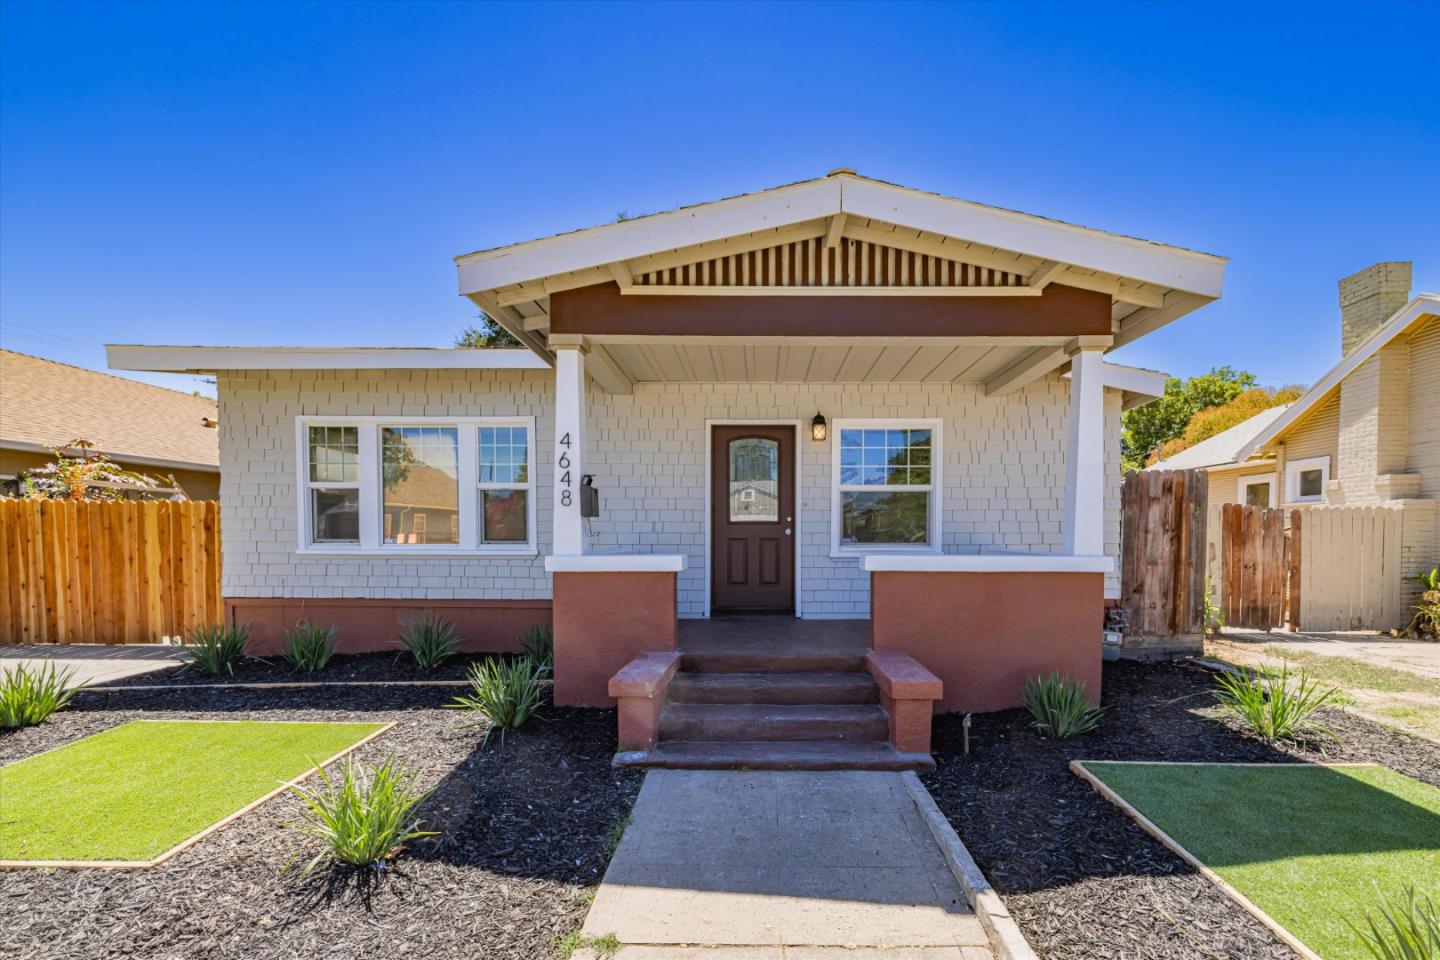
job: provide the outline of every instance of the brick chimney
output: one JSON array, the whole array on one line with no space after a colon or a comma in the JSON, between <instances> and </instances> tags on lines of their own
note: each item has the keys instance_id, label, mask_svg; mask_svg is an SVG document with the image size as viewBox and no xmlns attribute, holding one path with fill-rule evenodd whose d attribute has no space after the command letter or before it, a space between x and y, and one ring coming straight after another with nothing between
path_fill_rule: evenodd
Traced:
<instances>
[{"instance_id":1,"label":"brick chimney","mask_svg":"<svg viewBox=\"0 0 1440 960\"><path fill-rule=\"evenodd\" d=\"M1409 301L1413 262L1391 262L1377 263L1339 281L1339 299L1341 308L1342 355L1347 355L1385 321Z\"/></svg>"}]
</instances>

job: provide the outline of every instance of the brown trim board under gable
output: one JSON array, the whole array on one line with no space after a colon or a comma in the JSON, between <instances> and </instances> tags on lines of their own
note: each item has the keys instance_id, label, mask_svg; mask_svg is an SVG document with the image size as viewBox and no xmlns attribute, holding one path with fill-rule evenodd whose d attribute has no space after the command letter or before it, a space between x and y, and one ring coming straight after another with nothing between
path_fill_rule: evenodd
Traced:
<instances>
[{"instance_id":1,"label":"brown trim board under gable","mask_svg":"<svg viewBox=\"0 0 1440 960\"><path fill-rule=\"evenodd\" d=\"M550 299L550 330L552 334L664 336L794 336L821 337L898 336L1106 336L1112 333L1110 296L1052 282L1040 296L824 296L624 295L613 282L554 292Z\"/></svg>"}]
</instances>

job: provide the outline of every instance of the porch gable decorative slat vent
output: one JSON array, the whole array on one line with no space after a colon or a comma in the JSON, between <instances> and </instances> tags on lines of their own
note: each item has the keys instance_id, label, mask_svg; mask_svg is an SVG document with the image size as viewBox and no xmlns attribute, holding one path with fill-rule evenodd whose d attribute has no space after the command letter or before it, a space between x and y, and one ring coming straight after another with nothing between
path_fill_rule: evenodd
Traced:
<instances>
[{"instance_id":1,"label":"porch gable decorative slat vent","mask_svg":"<svg viewBox=\"0 0 1440 960\"><path fill-rule=\"evenodd\" d=\"M730 254L636 275L635 285L645 287L781 287L792 288L815 287L901 288L1024 287L1023 275L846 237L833 247L824 245L821 238L807 238L736 254Z\"/></svg>"}]
</instances>

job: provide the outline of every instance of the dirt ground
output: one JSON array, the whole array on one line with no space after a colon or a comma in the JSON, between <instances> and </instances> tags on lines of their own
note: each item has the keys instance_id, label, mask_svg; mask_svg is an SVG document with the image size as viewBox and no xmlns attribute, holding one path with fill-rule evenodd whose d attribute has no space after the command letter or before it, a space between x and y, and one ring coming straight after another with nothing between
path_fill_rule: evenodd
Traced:
<instances>
[{"instance_id":1,"label":"dirt ground","mask_svg":"<svg viewBox=\"0 0 1440 960\"><path fill-rule=\"evenodd\" d=\"M1341 688L1351 711L1408 733L1440 742L1440 643L1387 637L1372 632L1308 634L1262 633L1227 631L1222 636L1206 639L1206 654L1211 658L1238 665L1280 667L1288 665L1293 672L1302 669L1323 682Z\"/></svg>"}]
</instances>

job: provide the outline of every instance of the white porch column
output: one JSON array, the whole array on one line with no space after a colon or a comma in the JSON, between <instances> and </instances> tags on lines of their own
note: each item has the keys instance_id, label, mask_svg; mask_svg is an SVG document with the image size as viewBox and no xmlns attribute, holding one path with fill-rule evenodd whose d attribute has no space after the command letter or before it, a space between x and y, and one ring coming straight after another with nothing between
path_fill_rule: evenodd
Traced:
<instances>
[{"instance_id":1,"label":"white porch column","mask_svg":"<svg viewBox=\"0 0 1440 960\"><path fill-rule=\"evenodd\" d=\"M1098 556L1103 554L1105 447L1104 443L1103 348L1085 348L1084 344L1072 358L1064 526L1064 554Z\"/></svg>"},{"instance_id":2,"label":"white porch column","mask_svg":"<svg viewBox=\"0 0 1440 960\"><path fill-rule=\"evenodd\" d=\"M554 473L553 494L552 551L555 556L578 556L587 552L587 540L580 511L580 481L585 468L586 381L585 376L585 355L587 348L582 337L553 335L548 345L556 351L555 440L552 461Z\"/></svg>"}]
</instances>

